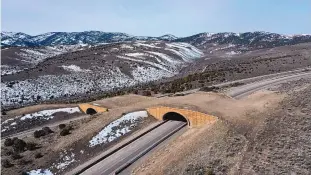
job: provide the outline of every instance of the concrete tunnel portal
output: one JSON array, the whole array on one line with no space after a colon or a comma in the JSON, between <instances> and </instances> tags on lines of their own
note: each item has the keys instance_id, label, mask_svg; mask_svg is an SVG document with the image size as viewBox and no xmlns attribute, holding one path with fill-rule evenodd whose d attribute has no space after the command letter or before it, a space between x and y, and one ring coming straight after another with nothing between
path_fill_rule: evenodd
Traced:
<instances>
[{"instance_id":1,"label":"concrete tunnel portal","mask_svg":"<svg viewBox=\"0 0 311 175\"><path fill-rule=\"evenodd\" d=\"M79 104L79 109L86 114L93 115L97 113L101 113L109 111L108 110L108 108L106 108L98 104L94 103L93 104L91 103L92 104L86 103L82 103L84 104Z\"/></svg>"},{"instance_id":2,"label":"concrete tunnel portal","mask_svg":"<svg viewBox=\"0 0 311 175\"><path fill-rule=\"evenodd\" d=\"M189 121L182 115L178 113L174 112L169 112L163 115L163 119L164 121L167 120L171 120L185 122L189 125Z\"/></svg>"},{"instance_id":3,"label":"concrete tunnel portal","mask_svg":"<svg viewBox=\"0 0 311 175\"><path fill-rule=\"evenodd\" d=\"M86 113L86 114L93 115L97 113L98 112L94 109L92 108L87 108Z\"/></svg>"},{"instance_id":4,"label":"concrete tunnel portal","mask_svg":"<svg viewBox=\"0 0 311 175\"><path fill-rule=\"evenodd\" d=\"M146 108L146 110L150 116L152 116L158 120L172 120L186 122L189 127L199 127L206 124L213 123L219 119L215 116L211 115L197 111L192 110L183 108L179 108L164 106L156 106L152 107ZM101 113L106 112L109 110L103 106L99 104L93 103L82 103L84 104L79 104L79 109L86 114L93 115L97 113Z\"/></svg>"},{"instance_id":5,"label":"concrete tunnel portal","mask_svg":"<svg viewBox=\"0 0 311 175\"><path fill-rule=\"evenodd\" d=\"M178 108L163 106L153 106L155 107L146 108L146 109L149 114L149 115L154 117L158 120L171 120L187 122L188 127L197 127L210 123L217 121L217 117L211 115L196 111L187 109Z\"/></svg>"}]
</instances>

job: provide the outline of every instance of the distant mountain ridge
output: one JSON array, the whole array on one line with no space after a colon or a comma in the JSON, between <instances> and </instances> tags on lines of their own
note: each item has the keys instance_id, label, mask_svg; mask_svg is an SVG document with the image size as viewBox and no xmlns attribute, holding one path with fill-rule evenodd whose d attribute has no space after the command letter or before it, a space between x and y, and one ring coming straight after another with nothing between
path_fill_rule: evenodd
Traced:
<instances>
[{"instance_id":1,"label":"distant mountain ridge","mask_svg":"<svg viewBox=\"0 0 311 175\"><path fill-rule=\"evenodd\" d=\"M258 31L254 32L236 33L229 32L217 33L201 33L186 37L178 37L169 34L158 37L144 36L135 36L124 33L116 32L89 31L79 32L51 32L33 36L19 32L5 32L1 32L1 46L22 46L26 47L43 46L69 45L82 44L92 45L106 43L143 40L148 41L163 41L186 42L197 47L203 47L208 44L232 44L248 46L257 48L264 47L262 48L285 45L289 45L306 42L311 42L311 35L304 34L300 35L285 35L274 33Z\"/></svg>"},{"instance_id":2,"label":"distant mountain ridge","mask_svg":"<svg viewBox=\"0 0 311 175\"><path fill-rule=\"evenodd\" d=\"M23 46L27 47L42 46L68 45L83 44L93 45L96 44L129 41L143 40L152 41L157 40L170 41L178 38L173 35L164 35L159 37L141 36L133 36L128 34L116 32L89 31L81 32L51 32L33 36L23 33L19 32L15 33L16 32L9 32L3 31L5 32L1 32L1 46Z\"/></svg>"},{"instance_id":3,"label":"distant mountain ridge","mask_svg":"<svg viewBox=\"0 0 311 175\"><path fill-rule=\"evenodd\" d=\"M261 31L255 31L257 32L234 33L230 32L218 33L212 34L214 33L201 33L187 37L179 38L173 41L178 42L186 42L195 46L199 48L207 48L212 44L216 44L220 45L229 44L245 48L245 50L250 50L255 49L275 47L279 46L288 45L292 45L307 42L311 42L311 35L304 34L298 35L284 35L280 34Z\"/></svg>"},{"instance_id":4,"label":"distant mountain ridge","mask_svg":"<svg viewBox=\"0 0 311 175\"><path fill-rule=\"evenodd\" d=\"M9 47L1 47L1 93L2 103L5 106L29 104L35 102L65 97L76 98L87 97L91 94L113 91L120 88L131 87L176 76L182 76L195 73L204 73L216 75L219 70L226 70L225 76L238 76L244 71L245 75L249 76L250 72L255 71L254 76L267 72L280 71L310 65L310 55L311 35L284 35L266 32L225 33L201 33L187 37L178 38L172 35L164 35L159 37L141 36L134 36L123 33L111 33L96 31L88 31L84 32L52 32L34 36L23 33L1 32L1 44ZM181 87L183 89L192 87L192 83ZM295 46L285 46L296 44Z\"/></svg>"}]
</instances>

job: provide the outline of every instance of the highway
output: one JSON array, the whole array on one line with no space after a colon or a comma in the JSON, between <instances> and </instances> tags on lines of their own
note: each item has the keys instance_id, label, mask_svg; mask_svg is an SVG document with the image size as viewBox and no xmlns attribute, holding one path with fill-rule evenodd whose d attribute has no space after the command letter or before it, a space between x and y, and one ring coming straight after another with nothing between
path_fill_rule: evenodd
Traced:
<instances>
[{"instance_id":1,"label":"highway","mask_svg":"<svg viewBox=\"0 0 311 175\"><path fill-rule=\"evenodd\" d=\"M141 137L129 145L128 145L105 159L96 164L82 173L82 175L92 175L90 174L102 175L115 174L116 171L124 165L126 164L137 156L140 156L140 154L145 153L151 149L158 144L157 141L161 141L164 138L168 137L183 127L187 125L185 122L175 121L167 121L165 124L161 125L155 129L151 131L142 137Z\"/></svg>"},{"instance_id":2,"label":"highway","mask_svg":"<svg viewBox=\"0 0 311 175\"><path fill-rule=\"evenodd\" d=\"M229 85L235 83L239 82L240 83L250 83L254 84L252 82L261 80L268 81L274 81L274 79L278 79L279 80L284 81L284 77L286 82L287 81L294 78L301 77L302 74L305 74L304 70L311 70L311 68L301 68L291 71L284 72L272 74L260 76L244 79L233 81L223 83L215 85L213 86L217 87L221 87ZM84 115L79 117L60 121L53 123L47 124L33 128L27 130L1 137L2 142L3 140L9 137L17 137L21 138L32 134L35 130L39 130L43 127L53 127L57 126L62 123L66 124L72 121L78 120L90 117L90 115ZM228 93L228 95L234 97L235 95L240 96L237 94L241 94L241 97L251 93L257 90L256 88L252 87L254 85L248 84L246 88L242 89L238 86L239 89L232 88L231 92ZM188 91L180 92L181 93L185 94L190 93L194 93L200 89L193 89ZM255 83L254 87L255 86L260 89L260 88L264 88L264 87L256 82ZM163 96L167 96L169 95L165 95ZM236 97L234 98L238 98L240 97ZM251 90L249 89L252 88Z\"/></svg>"},{"instance_id":3,"label":"highway","mask_svg":"<svg viewBox=\"0 0 311 175\"><path fill-rule=\"evenodd\" d=\"M121 149L117 150L112 154L104 158L105 159L95 162L99 159L95 158L89 161L97 163L87 165L87 166L80 168L76 171L71 171L70 174L81 174L85 175L98 174L116 174L116 172L123 174L128 174L134 166L133 163L138 163L137 160L141 160L145 158L149 155L149 151L158 148L160 144L166 144L162 142L168 141L170 136L174 135L177 131L181 131L182 128L186 129L186 123L177 121L169 121L165 123L160 125L149 132L143 135L134 141L130 143ZM256 91L267 88L274 85L289 81L294 80L305 77L311 77L311 72L300 71L295 71L276 74L257 77L236 81L236 82L249 83L245 85L231 88L226 94L237 99L244 97ZM32 129L11 135L10 137L14 136L23 137L28 135L32 133L36 128ZM90 116L86 115L65 121L59 121L63 123L88 117ZM215 86L219 87L226 86L229 84L235 82L226 82ZM48 124L49 127L57 126L60 123L54 123L52 124ZM1 137L2 141L7 137ZM198 90L193 90L192 94L193 93Z\"/></svg>"},{"instance_id":4,"label":"highway","mask_svg":"<svg viewBox=\"0 0 311 175\"><path fill-rule=\"evenodd\" d=\"M252 93L262 89L265 89L278 84L284 83L290 81L296 80L300 78L307 77L311 77L311 72L300 72L302 73L290 75L282 77L272 78L264 80L257 82L252 83L242 86L231 88L231 90L226 94L234 98L238 99L251 94Z\"/></svg>"},{"instance_id":5,"label":"highway","mask_svg":"<svg viewBox=\"0 0 311 175\"><path fill-rule=\"evenodd\" d=\"M138 160L147 156L147 152L155 148L159 144L181 128L186 126L186 124L182 122L176 121L169 121L161 125L133 142L125 147L119 150L113 154L90 167L80 174L86 175L99 174L97 175L122 174L127 174L121 172L126 169L126 172L130 172L131 167L132 168L131 164ZM234 98L241 98L250 94L256 91L278 84L289 81L294 80L305 77L311 77L311 72L301 72L301 73L279 77L280 78L272 77L274 78L269 77L268 79L233 88L226 94Z\"/></svg>"}]
</instances>

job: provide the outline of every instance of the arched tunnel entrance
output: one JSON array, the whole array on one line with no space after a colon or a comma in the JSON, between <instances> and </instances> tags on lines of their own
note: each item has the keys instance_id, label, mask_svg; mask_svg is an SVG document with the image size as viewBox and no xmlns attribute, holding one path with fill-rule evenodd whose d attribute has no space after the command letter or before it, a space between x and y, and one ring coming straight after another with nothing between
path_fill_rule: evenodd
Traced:
<instances>
[{"instance_id":1,"label":"arched tunnel entrance","mask_svg":"<svg viewBox=\"0 0 311 175\"><path fill-rule=\"evenodd\" d=\"M97 111L96 110L92 108L88 108L86 111L86 114L93 115L97 113Z\"/></svg>"},{"instance_id":2,"label":"arched tunnel entrance","mask_svg":"<svg viewBox=\"0 0 311 175\"><path fill-rule=\"evenodd\" d=\"M210 115L197 111L195 111L187 109L182 109L170 107L162 106L154 106L156 107L151 107L146 109L149 114L150 115L154 117L158 120L174 120L186 122L189 127L196 127L211 123L218 120L218 118L214 116Z\"/></svg>"},{"instance_id":3,"label":"arched tunnel entrance","mask_svg":"<svg viewBox=\"0 0 311 175\"><path fill-rule=\"evenodd\" d=\"M163 120L169 120L180 121L188 123L188 125L190 124L188 120L183 116L175 112L170 112L166 113L163 117Z\"/></svg>"}]
</instances>

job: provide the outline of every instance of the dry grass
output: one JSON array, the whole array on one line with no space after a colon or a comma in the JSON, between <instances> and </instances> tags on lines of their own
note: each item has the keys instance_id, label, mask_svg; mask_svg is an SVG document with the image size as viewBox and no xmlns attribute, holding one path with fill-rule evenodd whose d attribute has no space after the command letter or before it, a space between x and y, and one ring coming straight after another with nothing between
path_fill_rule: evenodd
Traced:
<instances>
[{"instance_id":1,"label":"dry grass","mask_svg":"<svg viewBox=\"0 0 311 175\"><path fill-rule=\"evenodd\" d=\"M228 120L232 120L238 117L243 115L248 112L256 108L258 110L262 110L268 101L272 102L279 99L275 94L268 93L270 92L263 93L255 98L246 99L238 102L238 101L221 94L201 92L197 92L186 96L172 97L157 98L147 97L140 97L135 95L131 95L102 100L103 101L96 101L96 103L107 104L111 101L115 108L110 109L109 112L96 115L91 119L87 119L80 124L84 127L78 127L72 135L68 138L64 139L60 139L56 145L52 145L54 150L58 150L71 145L72 144L81 139L91 137L103 127L112 121L118 118L124 113L140 110L150 107L160 105L182 108L185 108L195 110L209 114L215 115L222 118L226 118ZM121 106L121 102L128 105ZM245 121L247 120L240 117L239 119ZM133 103L129 102L134 99ZM120 105L120 108L115 106Z\"/></svg>"},{"instance_id":2,"label":"dry grass","mask_svg":"<svg viewBox=\"0 0 311 175\"><path fill-rule=\"evenodd\" d=\"M71 107L75 107L78 105L74 104L40 104L42 105L37 105L25 107L8 111L6 118L13 117L24 114L32 113L43 110L52 109L60 108Z\"/></svg>"},{"instance_id":3,"label":"dry grass","mask_svg":"<svg viewBox=\"0 0 311 175\"><path fill-rule=\"evenodd\" d=\"M311 85L309 80L300 80L298 81L286 83L274 89L277 93L266 91L261 91L241 100L215 100L206 108L217 108L217 106L222 106L222 111L218 113L222 119L212 125L208 125L203 128L194 128L190 129L181 136L151 155L148 160L134 170L132 174L208 174L212 172L216 174L309 174L311 171L311 129L310 131L311 121Z\"/></svg>"},{"instance_id":4,"label":"dry grass","mask_svg":"<svg viewBox=\"0 0 311 175\"><path fill-rule=\"evenodd\" d=\"M124 113L140 110L150 107L159 105L190 109L217 116L221 119L212 125L207 125L201 128L191 128L182 135L171 142L159 151L152 154L150 158L141 166L133 171L136 174L193 174L207 173L213 171L219 174L234 174L243 170L248 173L254 171L254 168L242 162L249 161L250 157L246 157L246 153L250 150L250 145L261 131L265 128L268 115L267 111L278 108L279 102L287 97L283 94L269 91L259 91L244 99L238 100L233 99L223 94L200 92L184 96L156 98L150 97L143 97L135 95L128 95L95 102L108 106L110 103L110 108L109 112L95 115L90 118L72 123L75 127L71 135L63 137L56 135L49 139L42 140L46 155L43 160L64 149L72 148L78 143L88 140L104 126L118 118ZM307 88L301 88L303 91Z\"/></svg>"},{"instance_id":5,"label":"dry grass","mask_svg":"<svg viewBox=\"0 0 311 175\"><path fill-rule=\"evenodd\" d=\"M243 152L247 149L247 145L250 140L249 138L254 136L257 130L262 127L266 116L260 116L259 114L269 109L275 108L284 97L284 95L274 93L267 91L261 91L241 100L236 100L231 98L221 97L214 94L210 94L211 98L203 103L206 110L216 113L222 119L212 125L207 125L202 128L193 128L188 130L181 136L162 148L161 150L155 153L141 166L134 170L134 174L206 174L212 171L222 174L234 174L240 165L239 164L243 158ZM200 99L193 98L199 101ZM201 100L204 100L203 96Z\"/></svg>"}]
</instances>

